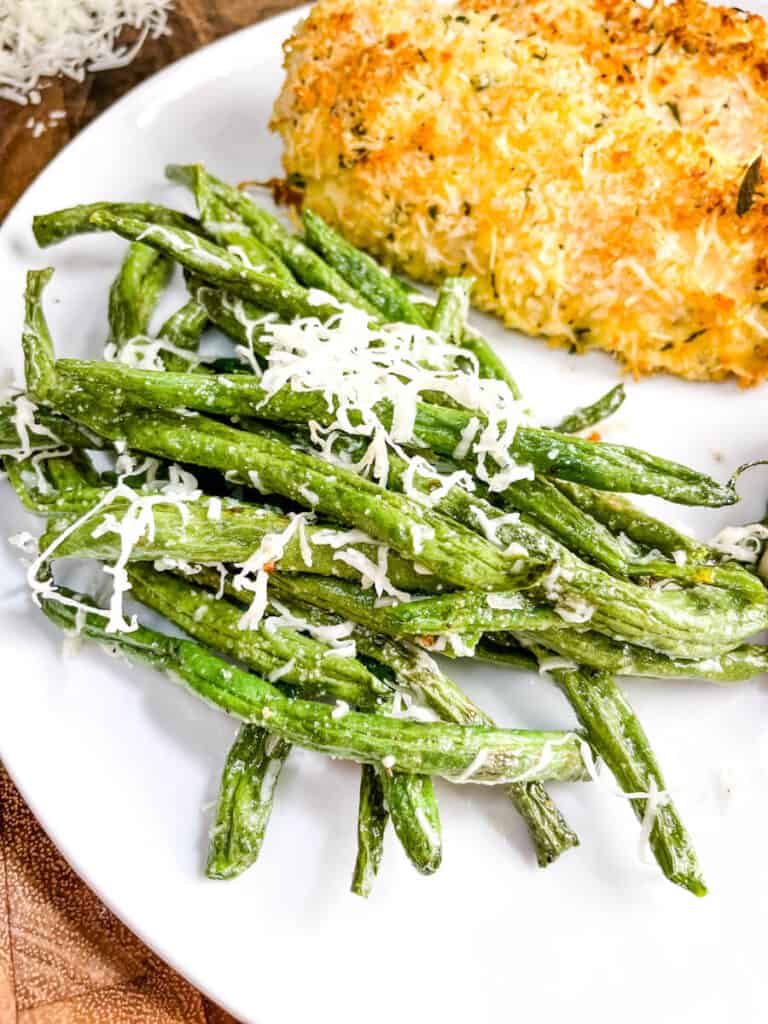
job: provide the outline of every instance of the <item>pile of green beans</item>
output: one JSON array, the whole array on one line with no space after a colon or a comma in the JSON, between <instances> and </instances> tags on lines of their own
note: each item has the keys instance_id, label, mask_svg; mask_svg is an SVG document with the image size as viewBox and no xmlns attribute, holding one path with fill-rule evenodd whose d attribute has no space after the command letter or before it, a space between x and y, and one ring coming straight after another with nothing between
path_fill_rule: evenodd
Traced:
<instances>
[{"instance_id":1,"label":"pile of green beans","mask_svg":"<svg viewBox=\"0 0 768 1024\"><path fill-rule=\"evenodd\" d=\"M359 471L370 441L360 427L372 411L388 431L397 412L384 396L371 409L344 406L349 430L339 428L340 395L285 386L271 391L261 380L273 352L269 323L311 318L332 330L342 303L361 309L375 329L398 323L452 352L457 373L473 373L516 403L519 387L495 352L466 322L472 279L448 278L430 303L306 209L298 236L248 196L196 165L168 167L168 177L191 191L197 215L144 203L93 203L35 217L33 229L42 247L83 232L111 231L129 243L109 294L106 360L56 359L41 301L51 270L28 273L23 339L27 391L0 407L0 458L24 507L45 521L34 566L36 601L51 621L155 668L242 723L224 766L205 870L210 878L234 878L255 862L263 843L282 768L294 745L361 763L353 892L371 893L389 821L411 863L425 875L439 869L443 835L432 776L459 783L498 784L527 827L539 865L547 865L579 841L544 788L548 781L586 781L601 757L643 822L656 860L668 879L700 896L706 891L691 840L669 795L648 738L616 680L622 675L741 682L768 669L768 648L747 641L768 626L768 595L756 573L633 506L627 494L650 494L685 505L720 507L737 501L733 486L645 451L577 436L617 410L626 397L621 384L550 429L524 423L508 433L506 455L536 472L495 491L480 476L465 438L488 425L481 413L435 391L417 395L411 436L389 451L385 486ZM578 719L578 729L539 731L499 727L444 671L432 654L478 659L550 677ZM184 640L141 624L117 629L110 611L60 585L51 574L58 559L92 559L122 573L133 598L184 632ZM188 298L153 334L157 305L176 266L182 268ZM208 358L202 343L213 325L236 345L231 358ZM152 346L154 369L130 365L135 346ZM114 469L97 470L89 452L117 452ZM322 428L337 432L321 451L311 439Z\"/></svg>"}]
</instances>

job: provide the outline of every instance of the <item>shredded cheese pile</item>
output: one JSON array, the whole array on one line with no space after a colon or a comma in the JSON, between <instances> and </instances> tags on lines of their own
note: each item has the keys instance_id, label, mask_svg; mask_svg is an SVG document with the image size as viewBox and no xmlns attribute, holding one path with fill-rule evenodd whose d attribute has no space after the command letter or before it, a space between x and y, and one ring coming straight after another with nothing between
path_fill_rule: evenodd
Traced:
<instances>
[{"instance_id":1,"label":"shredded cheese pile","mask_svg":"<svg viewBox=\"0 0 768 1024\"><path fill-rule=\"evenodd\" d=\"M494 491L502 490L515 480L533 476L532 467L518 464L509 452L519 424L528 421L528 415L503 381L482 379L473 353L447 342L431 330L404 323L372 325L369 314L317 289L309 290L310 301L319 306L336 306L339 312L325 323L313 315L282 323L272 314L253 319L239 300L231 300L231 311L245 330L249 348L239 347L257 369L252 347L256 335L267 352L263 371L258 367L266 402L283 390L320 393L334 418L327 426L309 421L310 438L320 457L388 486L391 451L407 463L403 478L403 493L422 504L434 504L457 483L474 490L472 475L462 470L447 474L437 473L422 456L405 453L402 445L421 446L415 431L418 400L430 392L437 392L479 415L472 417L453 454L458 459L474 458L476 475ZM304 532L306 513L293 518L283 533L267 535L233 580L235 588L253 593L251 604L240 620L241 629L257 629L267 609L268 576L284 553L286 543L298 531L304 564L312 566L311 546ZM373 587L380 602L408 600L408 595L394 587L387 575L389 549L361 531L324 531L312 541L335 548L334 558L359 571L363 589ZM355 462L343 448L343 438L358 437L371 439L362 458ZM411 524L414 548L417 553L432 536L431 528ZM354 541L376 545L376 561L346 544ZM416 486L416 474L431 485L428 495ZM314 507L318 496L306 488L304 499ZM451 645L456 654L468 652L458 640ZM261 490L258 474L250 473L250 483Z\"/></svg>"},{"instance_id":2,"label":"shredded cheese pile","mask_svg":"<svg viewBox=\"0 0 768 1024\"><path fill-rule=\"evenodd\" d=\"M148 37L155 38L168 33L167 20L173 0L9 0L0 11L0 97L22 105L40 103L41 79L61 74L80 82L87 71L99 71L124 66L131 62ZM120 42L124 29L134 29L137 35L130 45Z\"/></svg>"},{"instance_id":3,"label":"shredded cheese pile","mask_svg":"<svg viewBox=\"0 0 768 1024\"><path fill-rule=\"evenodd\" d=\"M400 446L421 444L415 434L418 400L430 392L438 392L478 415L471 419L453 454L458 459L475 456L477 476L493 491L503 490L515 480L533 476L531 467L518 464L509 453L519 424L528 421L528 415L503 381L480 378L474 354L448 343L430 330L404 323L373 325L367 312L338 302L322 291L312 290L309 297L319 305L338 305L338 314L325 323L316 317L299 318L286 325L266 316L248 328L250 338L258 326L262 344L270 347L261 381L268 400L286 387L296 392L321 392L334 419L327 427L310 420L310 436L322 457L369 475L385 488L389 477L389 454L391 450L410 463L404 482L405 492L423 502L425 497L413 487L414 472L442 481L423 459L411 461ZM343 435L371 438L362 460L354 464L334 451L334 443ZM459 480L456 475L432 493L433 501ZM472 484L467 474L461 474L462 482ZM237 313L242 323L245 314L241 306Z\"/></svg>"}]
</instances>

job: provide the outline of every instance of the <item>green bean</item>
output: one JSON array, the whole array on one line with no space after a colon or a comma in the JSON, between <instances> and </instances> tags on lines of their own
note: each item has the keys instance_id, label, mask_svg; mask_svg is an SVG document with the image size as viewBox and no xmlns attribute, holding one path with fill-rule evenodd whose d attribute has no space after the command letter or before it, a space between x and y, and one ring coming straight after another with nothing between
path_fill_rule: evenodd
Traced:
<instances>
[{"instance_id":1,"label":"green bean","mask_svg":"<svg viewBox=\"0 0 768 1024\"><path fill-rule=\"evenodd\" d=\"M496 500L500 507L522 512L522 522L538 531L546 531L542 536L555 538L568 546L570 550L618 575L626 575L633 571L627 557L636 553L634 547L623 539L614 537L607 529L578 508L547 479L541 477L531 480L520 480L510 485ZM393 453L389 459L389 489L402 491L408 462ZM345 436L340 443L346 456L353 461L359 461L364 455L367 445L366 439L351 439ZM439 478L421 475L417 472L413 478L413 484L425 495L442 484ZM451 460L429 453L433 467L446 475L460 468ZM308 436L294 430L294 440L306 451L313 454L315 450L308 441ZM489 495L488 488L475 480L475 489L472 494L487 499ZM482 506L491 509L490 518L500 515L486 500ZM424 458L424 448L418 452ZM476 527L473 519L468 525ZM543 557L548 558L552 555L544 553ZM541 552L546 551L546 542Z\"/></svg>"},{"instance_id":2,"label":"green bean","mask_svg":"<svg viewBox=\"0 0 768 1024\"><path fill-rule=\"evenodd\" d=\"M267 675L279 673L282 685L295 685L304 696L331 698L358 706L373 706L390 692L357 659L334 655L333 649L284 626L273 630L263 623L255 630L239 629L240 612L225 599L217 600L193 584L143 566L135 566L128 572L133 596L181 627L188 635L230 655L248 667ZM233 877L251 864L258 854L271 805L273 784L291 746L278 739L276 753L268 754L275 742L257 726L244 725L225 767L216 825L212 834L208 872L215 877ZM397 834L410 858L420 871L428 874L439 866L440 847L434 845L434 836L439 834L439 819L435 795L429 777L397 774L385 780L387 799Z\"/></svg>"},{"instance_id":3,"label":"green bean","mask_svg":"<svg viewBox=\"0 0 768 1024\"><path fill-rule=\"evenodd\" d=\"M596 575L600 570L587 570L583 575L566 569L568 591L575 599L591 600L590 626L620 642L629 642L682 659L706 659L722 655L768 624L766 605L754 606L737 596L712 588L705 594L683 591L649 591ZM302 588L311 588L314 601L370 628L396 637L419 636L464 635L464 643L475 633L514 630L540 631L566 628L567 621L560 612L518 592L489 594L468 590L414 600L389 607L377 607L375 598L347 581L277 573L273 583L302 600Z\"/></svg>"},{"instance_id":4,"label":"green bean","mask_svg":"<svg viewBox=\"0 0 768 1024\"><path fill-rule=\"evenodd\" d=\"M598 567L585 563L561 544L527 522L504 520L502 512L477 495L455 486L433 506L440 512L483 533L492 527L499 545L519 544L531 557L550 560L556 567L557 578L530 596L565 601L565 608L586 600L590 626L621 642L631 642L676 657L689 659L714 657L734 647L768 625L768 606L765 593L743 586L737 591L725 591L712 586L698 585L676 590L657 590L612 577ZM436 482L426 481L416 473L413 480L415 488L428 491ZM391 474L391 482L398 483L396 466ZM465 628L472 629L471 622L465 619Z\"/></svg>"},{"instance_id":5,"label":"green bean","mask_svg":"<svg viewBox=\"0 0 768 1024\"><path fill-rule=\"evenodd\" d=\"M644 511L621 495L596 491L573 482L557 481L557 486L571 501L585 512L603 524L615 535L624 534L632 541L648 549L656 549L671 557L676 551L684 551L693 559L699 561L706 560L712 555L706 545Z\"/></svg>"},{"instance_id":6,"label":"green bean","mask_svg":"<svg viewBox=\"0 0 768 1024\"><path fill-rule=\"evenodd\" d=\"M341 717L333 717L332 708L318 702L286 698L273 685L220 659L196 643L140 627L131 632L107 633L103 618L96 612L87 612L81 625L82 634L135 660L141 661L163 671L196 695L244 721L256 723L291 743L331 755L364 763L396 765L400 772L441 776L453 781L496 784L527 780L583 781L587 776L582 740L575 732L501 729L436 722L427 724L352 711ZM52 599L43 599L40 606L51 619L65 629L75 628L76 610Z\"/></svg>"},{"instance_id":7,"label":"green bean","mask_svg":"<svg viewBox=\"0 0 768 1024\"><path fill-rule=\"evenodd\" d=\"M186 503L183 530L179 511L172 502L156 505L153 511L153 531L137 540L131 551L131 560L144 561L167 558L193 563L246 562L267 535L284 533L291 520L278 512L234 499L222 498L215 502L205 497ZM329 531L327 526L308 524L303 528L312 561L307 564L300 534L295 534L287 540L279 564L283 572L299 571L358 580L362 577L359 568L335 557L337 549L324 541L338 535L343 538L343 531ZM97 558L104 561L114 561L120 553L120 538L112 531L101 532L115 517L121 518L129 509L129 499L118 496L75 528L56 548L57 558ZM46 546L106 496L109 488L81 489L77 495L67 497L51 510L69 521L51 523L41 542ZM392 552L388 555L387 572L393 586L410 590L433 589L440 586L433 576L418 573L411 562ZM352 535L342 546L345 552L355 552L372 562L376 562L380 545L356 541Z\"/></svg>"},{"instance_id":8,"label":"green bean","mask_svg":"<svg viewBox=\"0 0 768 1024\"><path fill-rule=\"evenodd\" d=\"M629 570L628 556L633 553L603 525L570 501L552 482L543 477L537 477L532 480L520 480L510 485L497 499L498 504L505 509L518 511L526 515L526 521L546 531L576 554L600 566L615 575L626 575Z\"/></svg>"},{"instance_id":9,"label":"green bean","mask_svg":"<svg viewBox=\"0 0 768 1024\"><path fill-rule=\"evenodd\" d=\"M497 504L502 508L522 512L522 522L538 530L545 529L547 537L553 537L565 544L575 553L618 575L628 575L632 569L627 557L636 554L635 548L627 541L613 536L605 527L575 505L549 480L539 477L532 480L518 480L496 497ZM402 491L408 462L393 453L389 458L389 488ZM340 443L346 456L353 461L359 461L365 453L367 443L365 439L351 439L345 436ZM454 461L420 449L419 454L424 458L428 455L433 467L446 475L460 468ZM441 484L440 478L423 476L417 472L413 478L416 488L426 495ZM304 451L314 454L315 450L308 441L308 435L294 430L294 438ZM473 494L488 500L490 491L483 484L475 481Z\"/></svg>"},{"instance_id":10,"label":"green bean","mask_svg":"<svg viewBox=\"0 0 768 1024\"><path fill-rule=\"evenodd\" d=\"M374 595L351 586L337 586L335 581L322 577L311 581L309 577L299 573L293 574L274 573L269 582L274 593L283 598L287 596L299 601L313 604L324 610L333 612L370 630L400 639L407 639L411 635L398 627L398 623L392 621L391 608L380 606ZM446 630L453 626L453 619L444 617L441 624ZM420 635L418 623L416 636Z\"/></svg>"},{"instance_id":11,"label":"green bean","mask_svg":"<svg viewBox=\"0 0 768 1024\"><path fill-rule=\"evenodd\" d=\"M107 436L124 439L128 446L168 459L237 472L257 481L264 493L277 493L335 519L354 525L408 558L414 559L446 582L486 589L512 589L530 584L530 574L541 573L541 564L521 558L509 558L482 537L403 496L388 491L346 469L336 467L294 449L284 442L235 429L202 416L192 417L142 411L116 416L114 406L107 412L84 398L63 393L69 415ZM120 400L119 392L112 395L114 403Z\"/></svg>"},{"instance_id":12,"label":"green bean","mask_svg":"<svg viewBox=\"0 0 768 1024\"><path fill-rule=\"evenodd\" d=\"M738 499L732 484L720 484L695 470L634 448L601 442L595 443L546 429L521 427L517 430L509 452L519 464L533 466L537 473L588 485L596 489L641 494L653 494L681 504L700 505L716 507L734 503ZM469 412L431 405L424 408L419 405L413 433L440 453L451 455L471 419Z\"/></svg>"},{"instance_id":13,"label":"green bean","mask_svg":"<svg viewBox=\"0 0 768 1024\"><path fill-rule=\"evenodd\" d=\"M258 340L267 332L266 320L267 312L239 297L229 294L225 291L208 285L199 278L192 276L187 283L191 295L203 308L211 321L234 340L239 342L252 352L266 357L269 350L269 345Z\"/></svg>"},{"instance_id":14,"label":"green bean","mask_svg":"<svg viewBox=\"0 0 768 1024\"><path fill-rule=\"evenodd\" d=\"M383 851L383 838L389 816L385 803L380 773L371 765L363 765L361 769L357 826L357 853L350 890L357 895L367 898L370 894L376 876L378 872Z\"/></svg>"},{"instance_id":15,"label":"green bean","mask_svg":"<svg viewBox=\"0 0 768 1024\"><path fill-rule=\"evenodd\" d=\"M385 801L394 827L403 848L414 866L421 873L427 875L434 873L439 867L442 859L441 827L438 808L431 779L427 776L395 772L391 774L382 769L379 774Z\"/></svg>"},{"instance_id":16,"label":"green bean","mask_svg":"<svg viewBox=\"0 0 768 1024\"><path fill-rule=\"evenodd\" d=\"M466 324L469 295L474 282L473 278L460 277L454 278L450 277L445 279L439 290L437 302L432 317L432 328L439 334L455 344L459 345L473 355L477 365L480 378L500 380L506 383L513 398L520 399L519 388L502 361L496 354L486 339Z\"/></svg>"},{"instance_id":17,"label":"green bean","mask_svg":"<svg viewBox=\"0 0 768 1024\"><path fill-rule=\"evenodd\" d=\"M521 464L530 463L539 473L588 484L594 488L657 495L679 503L715 506L733 503L738 499L731 484L722 485L699 472L633 448L588 441L544 429L519 427L508 451ZM107 379L135 400L168 408L171 401L194 409L228 415L259 415L273 420L303 424L312 419L324 426L333 422L336 414L321 392L295 392L288 386L270 396L261 389L258 379L239 374L225 381L181 374L170 375L159 381L156 374L127 367L74 360L58 360L57 371L82 387L100 388ZM452 454L473 417L466 411L417 401L413 435L442 455ZM374 406L385 428L391 426L392 408L387 400ZM354 410L349 418L355 422Z\"/></svg>"},{"instance_id":18,"label":"green bean","mask_svg":"<svg viewBox=\"0 0 768 1024\"><path fill-rule=\"evenodd\" d=\"M265 271L277 278L292 284L296 281L289 269L274 252L258 240L239 216L219 198L215 195L206 174L199 165L194 171L194 180L193 189L202 225L207 234L218 244L240 256L246 264L256 269Z\"/></svg>"},{"instance_id":19,"label":"green bean","mask_svg":"<svg viewBox=\"0 0 768 1024\"><path fill-rule=\"evenodd\" d=\"M518 668L524 671L533 672L539 672L539 664L536 658L525 648L520 645L512 634L508 635L502 632L497 632L484 635L475 647L475 657L482 661L509 667ZM549 633L544 631L543 636L548 637Z\"/></svg>"},{"instance_id":20,"label":"green bean","mask_svg":"<svg viewBox=\"0 0 768 1024\"><path fill-rule=\"evenodd\" d=\"M105 447L104 440L63 415L39 407L34 413L37 426L29 429L29 441L32 448L39 451L62 447L99 449ZM15 451L20 449L22 440L15 422L15 402L8 402L0 405L0 448L4 453L8 450Z\"/></svg>"},{"instance_id":21,"label":"green bean","mask_svg":"<svg viewBox=\"0 0 768 1024\"><path fill-rule=\"evenodd\" d=\"M70 497L73 502L80 501L82 493L89 490L94 491L102 485L101 477L95 468L89 456L84 450L74 448L66 457L47 460L45 471L47 477L54 489L63 492L63 497Z\"/></svg>"},{"instance_id":22,"label":"green bean","mask_svg":"<svg viewBox=\"0 0 768 1024\"><path fill-rule=\"evenodd\" d=\"M212 175L206 174L208 185L216 196L222 200L239 215L263 245L274 252L306 287L320 289L335 297L338 301L357 306L375 315L377 311L362 295L310 248L284 228L277 219L261 208L241 191L220 181ZM166 169L166 176L173 181L194 189L195 166L169 165Z\"/></svg>"},{"instance_id":23,"label":"green bean","mask_svg":"<svg viewBox=\"0 0 768 1024\"><path fill-rule=\"evenodd\" d=\"M9 457L3 460L3 469L21 504L31 513L37 515L47 515L49 506L53 505L55 499L39 486L32 486L28 480L27 475L31 467L30 460L26 459L15 460Z\"/></svg>"},{"instance_id":24,"label":"green bean","mask_svg":"<svg viewBox=\"0 0 768 1024\"><path fill-rule=\"evenodd\" d=\"M163 572L158 572L145 565L133 565L129 571L132 594L145 605L162 614L191 637L238 660L242 664L268 678L274 673L279 673L280 685L293 685L307 698L329 697L359 707L374 707L388 697L392 692L355 658L336 655L333 648L284 625L271 629L271 623L262 621L255 629L240 628L241 610L224 598L217 600L212 594L191 582Z\"/></svg>"},{"instance_id":25,"label":"green bean","mask_svg":"<svg viewBox=\"0 0 768 1024\"><path fill-rule=\"evenodd\" d=\"M397 279L386 273L380 264L345 240L342 236L311 211L306 209L301 213L305 236L310 246L321 254L325 261L361 293L364 297L387 321L411 323L426 328L430 323L420 308L411 302L409 294Z\"/></svg>"},{"instance_id":26,"label":"green bean","mask_svg":"<svg viewBox=\"0 0 768 1024\"><path fill-rule=\"evenodd\" d=\"M271 579L277 593L287 593L299 600L310 600L321 607L338 613L373 630L395 638L420 637L426 640L440 636L457 637L460 648L467 645L467 638L485 631L504 630L540 631L562 627L563 621L553 609L537 606L518 591L500 592L490 595L483 591L466 590L444 595L423 597L404 603L382 606L373 594L348 581L323 577L309 577L299 573L284 574L277 571Z\"/></svg>"},{"instance_id":27,"label":"green bean","mask_svg":"<svg viewBox=\"0 0 768 1024\"><path fill-rule=\"evenodd\" d=\"M34 471L35 467L31 459L21 459L5 458L4 467L10 483L24 507L34 514L51 518L71 516L82 506L84 500L82 491L92 491L79 471L75 470L77 484L72 477L66 483L64 477L69 477L72 466L71 457L65 457L63 451L60 456L57 452L48 459L42 472L42 479L37 479L34 485L29 482L30 471Z\"/></svg>"},{"instance_id":28,"label":"green bean","mask_svg":"<svg viewBox=\"0 0 768 1024\"><path fill-rule=\"evenodd\" d=\"M706 679L721 683L730 683L748 680L768 671L768 647L756 644L742 646L717 656L703 659L672 658L633 644L620 643L592 631L559 630L548 632L514 634L526 643L535 643L588 668L609 672L613 675L646 677L664 679Z\"/></svg>"},{"instance_id":29,"label":"green bean","mask_svg":"<svg viewBox=\"0 0 768 1024\"><path fill-rule=\"evenodd\" d=\"M742 565L732 562L714 565L686 561L679 563L662 559L644 559L628 565L628 574L632 579L639 578L644 581L653 580L678 580L688 584L703 584L731 590L747 600L751 600L759 604L765 600L765 589L759 578Z\"/></svg>"},{"instance_id":30,"label":"green bean","mask_svg":"<svg viewBox=\"0 0 768 1024\"><path fill-rule=\"evenodd\" d=\"M605 762L625 794L665 792L665 784L659 766L643 729L633 710L611 676L607 673L578 670L553 669L550 673L567 698L586 732L590 745ZM647 813L652 816L649 842L655 858L667 878L698 896L706 895L706 889L690 838L671 800L665 798L654 811L645 797L630 800L635 815L642 823Z\"/></svg>"},{"instance_id":31,"label":"green bean","mask_svg":"<svg viewBox=\"0 0 768 1024\"><path fill-rule=\"evenodd\" d=\"M270 734L260 726L247 723L241 726L237 737L227 757L223 771L214 823L210 836L206 872L208 878L225 879L237 877L255 862L259 854L272 808L275 788L279 775L291 748L289 743Z\"/></svg>"},{"instance_id":32,"label":"green bean","mask_svg":"<svg viewBox=\"0 0 768 1024\"><path fill-rule=\"evenodd\" d=\"M210 361L206 360L204 364L205 368L210 370L218 374L243 373L252 374L253 367L251 362L241 357L233 356L235 357L219 357Z\"/></svg>"},{"instance_id":33,"label":"green bean","mask_svg":"<svg viewBox=\"0 0 768 1024\"><path fill-rule=\"evenodd\" d=\"M118 351L134 338L147 334L151 317L159 298L169 281L174 264L167 256L140 242L132 242L129 246L118 273L110 288L108 308L110 339Z\"/></svg>"},{"instance_id":34,"label":"green bean","mask_svg":"<svg viewBox=\"0 0 768 1024\"><path fill-rule=\"evenodd\" d=\"M120 203L98 202L90 204L74 206L43 215L38 215L33 218L33 232L38 245L42 247L57 243L73 235L93 232L101 229L92 219L93 215L105 211L121 216L140 219L156 224L164 224L199 233L201 228L198 222L180 211L149 203Z\"/></svg>"},{"instance_id":35,"label":"green bean","mask_svg":"<svg viewBox=\"0 0 768 1024\"><path fill-rule=\"evenodd\" d=\"M354 632L358 650L369 658L379 661L392 671L398 683L404 686L442 719L460 724L490 724L481 711L456 683L445 675L425 650L404 640L398 641L356 624Z\"/></svg>"},{"instance_id":36,"label":"green bean","mask_svg":"<svg viewBox=\"0 0 768 1024\"><path fill-rule=\"evenodd\" d=\"M295 686L305 698L329 697L359 707L375 707L389 696L391 691L354 658L338 656L330 647L287 627L272 628L268 620L250 631L240 628L241 613L225 599L218 600L192 583L154 571L145 566L136 566L128 572L134 596L181 628L190 636L233 657L246 666L268 676L279 673L281 689L284 685ZM439 814L431 780L425 776L408 776L398 772L383 780L387 802L396 832L409 858L422 873L432 873L439 865L441 854L439 838Z\"/></svg>"},{"instance_id":37,"label":"green bean","mask_svg":"<svg viewBox=\"0 0 768 1024\"><path fill-rule=\"evenodd\" d=\"M113 231L130 240L141 241L172 257L185 267L212 283L222 284L238 295L272 309L289 318L300 316L314 316L327 320L339 314L336 305L313 303L308 292L299 285L289 283L272 275L254 270L226 250L191 231L163 224L157 224L136 218L117 215L107 210L94 213L91 220L95 228Z\"/></svg>"},{"instance_id":38,"label":"green bean","mask_svg":"<svg viewBox=\"0 0 768 1024\"><path fill-rule=\"evenodd\" d=\"M55 384L54 353L53 344L42 307L42 295L53 274L53 267L37 271L28 271L26 277L25 300L25 317L22 334L22 346L24 354L24 368L27 387L32 395L53 388Z\"/></svg>"},{"instance_id":39,"label":"green bean","mask_svg":"<svg viewBox=\"0 0 768 1024\"><path fill-rule=\"evenodd\" d=\"M572 830L559 809L543 785L529 782L512 784L506 788L506 793L511 799L515 808L525 823L527 830L535 849L538 867L542 868L551 865L563 852L580 845L579 836Z\"/></svg>"},{"instance_id":40,"label":"green bean","mask_svg":"<svg viewBox=\"0 0 768 1024\"><path fill-rule=\"evenodd\" d=\"M283 587L284 576L279 572L271 578L270 590L279 596L281 604L298 617L320 625L335 625L347 621L354 626L352 634L360 653L372 660L383 664L410 692L419 697L444 720L468 724L486 722L483 714L455 683L444 675L424 649L405 642L398 642L386 635L375 631L375 624L378 620L374 601L365 596L362 606L370 609L370 620L374 628L365 626L347 616L347 611L356 609L352 597L348 606L344 604L345 596L343 592L335 598L333 589L325 593L325 580L319 580L317 591L312 587L308 578L298 577L295 588L286 583ZM204 587L217 592L221 585L219 574L210 568L203 567L195 579ZM238 604L248 604L249 597L225 579L223 593Z\"/></svg>"},{"instance_id":41,"label":"green bean","mask_svg":"<svg viewBox=\"0 0 768 1024\"><path fill-rule=\"evenodd\" d=\"M505 383L514 399L519 400L521 396L519 387L502 360L496 353L488 341L470 326L466 326L461 339L461 346L474 355L478 365L478 372L481 379L499 380Z\"/></svg>"},{"instance_id":42,"label":"green bean","mask_svg":"<svg viewBox=\"0 0 768 1024\"><path fill-rule=\"evenodd\" d=\"M403 684L443 719L461 724L493 724L492 720L451 680L441 672L431 657L421 648L402 644L357 625L352 632L359 652L384 664L394 675L398 683ZM537 781L510 785L506 791L526 823L540 867L551 864L566 850L578 845L578 839L542 786ZM318 609L316 600L322 601L323 584L320 580L320 598L309 587L299 588L303 601L298 605L279 583L279 575L274 581L281 598L295 614L321 624L336 624L344 619L332 611ZM214 590L219 586L218 576L205 569L200 582ZM237 601L244 602L244 596L225 583L225 593ZM332 591L326 598L326 607L331 610L334 606ZM526 654L535 667L536 662L532 655ZM347 609L342 605L339 609L346 616Z\"/></svg>"},{"instance_id":43,"label":"green bean","mask_svg":"<svg viewBox=\"0 0 768 1024\"><path fill-rule=\"evenodd\" d=\"M163 351L159 354L166 371L184 372L190 368L190 361L183 356L181 352L188 352L192 355L197 352L202 334L208 322L207 311L191 297L187 302L171 314L162 325L158 333L158 339L167 342L180 352L178 353Z\"/></svg>"},{"instance_id":44,"label":"green bean","mask_svg":"<svg viewBox=\"0 0 768 1024\"><path fill-rule=\"evenodd\" d=\"M566 434L575 433L592 427L606 419L620 408L626 397L624 385L620 383L612 388L595 402L587 406L576 409L562 420L553 430Z\"/></svg>"},{"instance_id":45,"label":"green bean","mask_svg":"<svg viewBox=\"0 0 768 1024\"><path fill-rule=\"evenodd\" d=\"M398 679L403 681L445 720L465 724L493 724L492 720L463 693L460 688L441 672L427 653L419 648L408 649L381 636L368 648L357 632L356 636L359 650L373 657L379 656L395 671ZM505 791L526 824L540 868L553 863L563 852L579 844L578 837L571 829L552 799L540 783L529 782L510 785Z\"/></svg>"},{"instance_id":46,"label":"green bean","mask_svg":"<svg viewBox=\"0 0 768 1024\"><path fill-rule=\"evenodd\" d=\"M490 595L482 591L463 590L450 594L421 597L383 609L381 620L398 636L427 636L458 632L475 633L497 629L525 629L537 631L543 629L556 629L562 625L562 620L555 611L536 604L518 591L500 591ZM519 621L528 625L507 625ZM348 589L353 589L355 585L351 583Z\"/></svg>"},{"instance_id":47,"label":"green bean","mask_svg":"<svg viewBox=\"0 0 768 1024\"><path fill-rule=\"evenodd\" d=\"M195 614L201 605L201 593L194 587L150 571L133 569L131 576L135 596L169 618L192 635L214 643L253 667L271 667L258 657L253 658L251 641L232 633L238 617L227 613L223 602L209 601L206 615L201 617ZM382 781L395 828L408 855L417 868L424 873L432 873L439 865L441 853L439 818L431 782L427 776L406 776L396 772L392 779L386 778ZM509 787L517 805L523 800L537 816L538 838L541 845L542 820L550 807L555 816L552 824L560 824L560 830L556 835L558 846L553 850L553 835L546 833L549 845L543 855L539 844L539 862L551 862L562 850L562 826L568 838L575 840L548 798L536 799L538 787L535 782ZM326 659L325 688L318 693L361 703L362 698L329 682L334 666ZM491 723L479 712L471 715L458 715L458 721ZM297 668L303 692L310 680L303 662ZM297 660L295 634L290 648L282 651L283 658L291 655ZM424 660L421 656L417 672L422 688L425 675ZM298 681L289 671L283 677L287 682ZM151 589L144 585L149 580Z\"/></svg>"},{"instance_id":48,"label":"green bean","mask_svg":"<svg viewBox=\"0 0 768 1024\"><path fill-rule=\"evenodd\" d=\"M448 277L443 281L438 292L437 301L432 316L431 327L441 338L452 344L460 344L465 327L469 304L469 298L475 279L468 277Z\"/></svg>"}]
</instances>

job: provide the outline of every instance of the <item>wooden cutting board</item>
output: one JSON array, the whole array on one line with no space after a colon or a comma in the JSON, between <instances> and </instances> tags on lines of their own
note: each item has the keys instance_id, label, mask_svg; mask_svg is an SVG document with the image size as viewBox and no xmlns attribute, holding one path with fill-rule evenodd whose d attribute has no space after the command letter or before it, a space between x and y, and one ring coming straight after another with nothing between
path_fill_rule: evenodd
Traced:
<instances>
[{"instance_id":1,"label":"wooden cutting board","mask_svg":"<svg viewBox=\"0 0 768 1024\"><path fill-rule=\"evenodd\" d=\"M209 1001L158 959L107 910L65 863L33 817L0 764L0 1024L235 1024L234 1019ZM295 5L297 0L177 0L170 22L171 35L146 43L134 62L124 68L87 77L83 84L59 79L43 92L40 106L22 107L0 99L0 222L23 191L52 158L88 122L136 84L165 65L223 35ZM36 138L27 124L30 118L52 125ZM51 111L65 111L64 118L50 119Z\"/></svg>"}]
</instances>

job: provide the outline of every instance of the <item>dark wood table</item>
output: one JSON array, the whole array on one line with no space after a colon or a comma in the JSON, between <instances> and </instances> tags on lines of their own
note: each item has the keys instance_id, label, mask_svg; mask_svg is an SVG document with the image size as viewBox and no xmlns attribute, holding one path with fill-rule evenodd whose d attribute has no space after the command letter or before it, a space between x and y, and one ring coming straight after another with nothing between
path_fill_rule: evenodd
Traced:
<instances>
[{"instance_id":1,"label":"dark wood table","mask_svg":"<svg viewBox=\"0 0 768 1024\"><path fill-rule=\"evenodd\" d=\"M63 861L0 766L0 1024L233 1024L233 1018L210 1002L154 955L107 910ZM130 66L88 77L80 84L62 78L43 91L40 107L22 107L0 100L0 221L23 191L52 158L88 122L136 84L165 65L223 35L296 5L296 0L177 0L170 22L171 35L147 43ZM65 110L66 116L36 139L26 125L30 115L41 121L53 110Z\"/></svg>"}]
</instances>

